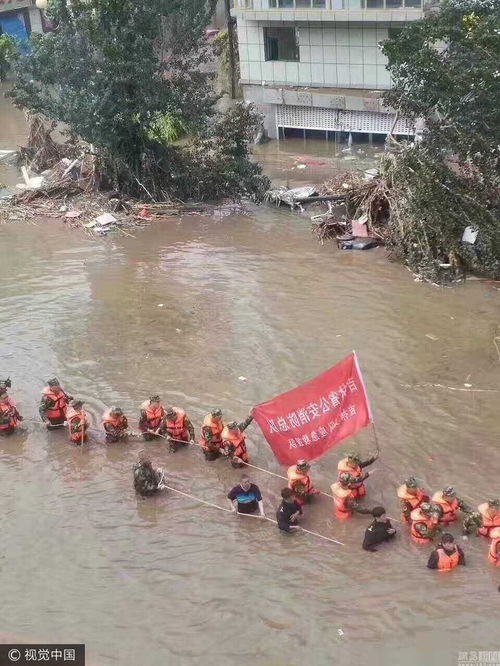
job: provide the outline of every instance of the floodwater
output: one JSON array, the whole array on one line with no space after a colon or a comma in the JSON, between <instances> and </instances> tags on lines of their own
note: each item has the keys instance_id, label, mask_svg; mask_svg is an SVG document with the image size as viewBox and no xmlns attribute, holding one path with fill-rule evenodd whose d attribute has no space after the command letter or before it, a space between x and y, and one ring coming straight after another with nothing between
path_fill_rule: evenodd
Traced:
<instances>
[{"instance_id":1,"label":"floodwater","mask_svg":"<svg viewBox=\"0 0 500 666\"><path fill-rule=\"evenodd\" d=\"M2 632L24 642L86 642L89 665L98 666L343 666L352 665L458 666L459 652L499 650L499 572L486 562L487 540L474 537L463 543L468 565L446 576L425 569L429 548L414 545L402 525L396 542L369 554L360 548L367 517L357 517L342 524L334 520L330 500L324 496L306 511L303 526L346 543L342 547L302 534L283 537L272 524L231 516L171 492L144 501L134 495L131 470L142 442L106 447L98 434L80 451L70 446L63 432L48 432L36 422L39 394L47 378L58 376L68 391L83 398L96 426L105 407L119 403L134 422L142 400L159 391L165 401L185 407L198 428L209 407L221 405L228 419L244 417L253 406L302 383L357 349L378 428L382 457L368 486L367 506L383 503L391 515L397 517L396 485L413 473L432 491L451 484L473 504L500 494L497 472L500 468L498 401L500 359L493 341L500 320L498 284L473 282L452 290L418 284L402 266L388 262L382 249L353 254L315 243L308 221L282 209L264 207L212 217L190 216L153 225L136 235L94 241L60 224L0 225L0 375L12 376L12 394L26 419L26 433L0 440L2 532L0 587L2 594ZM170 455L165 445L147 444L154 462L165 468L168 484L219 506L240 476L224 460L206 464L196 447ZM354 445L365 455L375 447L370 429L331 452L312 467L315 484L328 491L339 457ZM254 423L247 432L252 463L279 473L281 469ZM252 477L262 490L268 515L273 516L283 482L256 470ZM267 160L306 153L302 142L263 147Z\"/></svg>"}]
</instances>

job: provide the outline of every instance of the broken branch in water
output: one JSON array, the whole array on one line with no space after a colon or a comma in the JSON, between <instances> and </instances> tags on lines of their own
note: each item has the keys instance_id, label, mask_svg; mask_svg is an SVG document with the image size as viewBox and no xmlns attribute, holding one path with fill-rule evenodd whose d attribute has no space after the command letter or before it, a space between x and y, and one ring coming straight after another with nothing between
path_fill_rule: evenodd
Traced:
<instances>
[{"instance_id":1,"label":"broken branch in water","mask_svg":"<svg viewBox=\"0 0 500 666\"><path fill-rule=\"evenodd\" d=\"M499 392L499 390L493 389L478 389L462 387L453 387L440 384L430 383L424 383L420 384L411 385L407 384L399 384L405 388L413 388L413 389L434 387L447 389L452 391L467 392L469 393L474 392L497 393Z\"/></svg>"}]
</instances>

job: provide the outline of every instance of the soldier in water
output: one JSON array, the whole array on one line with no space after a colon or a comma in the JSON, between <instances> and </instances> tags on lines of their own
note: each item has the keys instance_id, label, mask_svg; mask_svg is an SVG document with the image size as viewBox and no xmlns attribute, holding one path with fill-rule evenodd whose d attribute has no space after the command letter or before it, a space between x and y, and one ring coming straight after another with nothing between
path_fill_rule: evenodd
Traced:
<instances>
[{"instance_id":1,"label":"soldier in water","mask_svg":"<svg viewBox=\"0 0 500 666\"><path fill-rule=\"evenodd\" d=\"M135 465L133 470L134 484L135 491L143 497L151 496L155 494L163 488L162 482L164 475L162 468L153 468L152 462L145 454L141 454L138 463Z\"/></svg>"}]
</instances>

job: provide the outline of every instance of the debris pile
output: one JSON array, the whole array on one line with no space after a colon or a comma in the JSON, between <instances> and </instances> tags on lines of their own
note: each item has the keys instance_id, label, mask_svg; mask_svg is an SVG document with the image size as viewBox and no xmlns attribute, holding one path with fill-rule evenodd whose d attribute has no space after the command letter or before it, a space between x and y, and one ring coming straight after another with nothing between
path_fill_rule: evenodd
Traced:
<instances>
[{"instance_id":1,"label":"debris pile","mask_svg":"<svg viewBox=\"0 0 500 666\"><path fill-rule=\"evenodd\" d=\"M55 123L47 124L37 116L29 117L30 129L28 147L20 149L17 156L24 181L15 186L19 192L1 198L0 205L0 223L25 221L33 223L40 218L61 219L72 227L81 227L89 234L104 235L112 231L126 233L125 229L145 226L150 219L203 212L203 208L197 204L188 205L175 201L158 202L145 204L108 187L106 192L101 186L102 180L98 167L98 159L89 146L76 142L71 138L65 143L58 143L51 138L55 128Z\"/></svg>"}]
</instances>

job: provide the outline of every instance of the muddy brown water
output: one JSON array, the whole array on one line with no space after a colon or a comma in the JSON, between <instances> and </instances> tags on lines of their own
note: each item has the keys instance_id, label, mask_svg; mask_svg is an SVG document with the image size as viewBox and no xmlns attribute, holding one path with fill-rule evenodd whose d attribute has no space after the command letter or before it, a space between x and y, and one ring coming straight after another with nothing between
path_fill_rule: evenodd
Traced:
<instances>
[{"instance_id":1,"label":"muddy brown water","mask_svg":"<svg viewBox=\"0 0 500 666\"><path fill-rule=\"evenodd\" d=\"M46 379L57 375L71 393L84 398L96 426L105 407L119 403L134 421L141 401L154 392L187 409L198 428L209 406L221 405L228 418L243 418L253 406L318 374L356 348L372 403L383 455L368 486L367 505L384 504L391 515L398 516L395 488L408 474L415 474L433 491L451 483L474 504L500 493L498 394L420 385L499 390L500 362L492 340L500 317L498 284L473 282L456 289L440 289L414 282L408 270L387 261L383 249L356 254L316 244L307 221L282 209L264 208L210 218L194 216L153 225L134 238L91 240L61 224L0 226L0 374L13 377L12 393L26 419L36 419L40 391ZM459 651L499 651L499 572L486 562L487 540L472 538L463 543L468 566L444 576L425 568L429 548L414 546L402 525L395 543L369 554L360 549L367 518L361 516L339 525L325 496L306 512L304 526L345 542L341 547L302 534L286 539L272 524L233 517L169 492L148 500L136 499L130 472L142 443L106 447L98 435L82 451L70 447L63 432L47 433L42 426L27 421L25 433L0 440L2 531L0 578L2 593L1 632L23 641L86 642L89 662L97 666L174 665L233 666L363 665L456 666ZM165 468L168 484L225 507L225 494L240 476L223 461L207 464L195 448L171 455L162 444L147 444L154 461ZM340 454L356 445L364 454L374 449L371 431L366 431L313 464L314 481L328 491ZM278 473L281 469L254 424L248 433L251 462ZM264 494L266 511L272 517L283 483L257 471L252 476ZM268 161L304 153L303 142L260 149Z\"/></svg>"}]
</instances>

